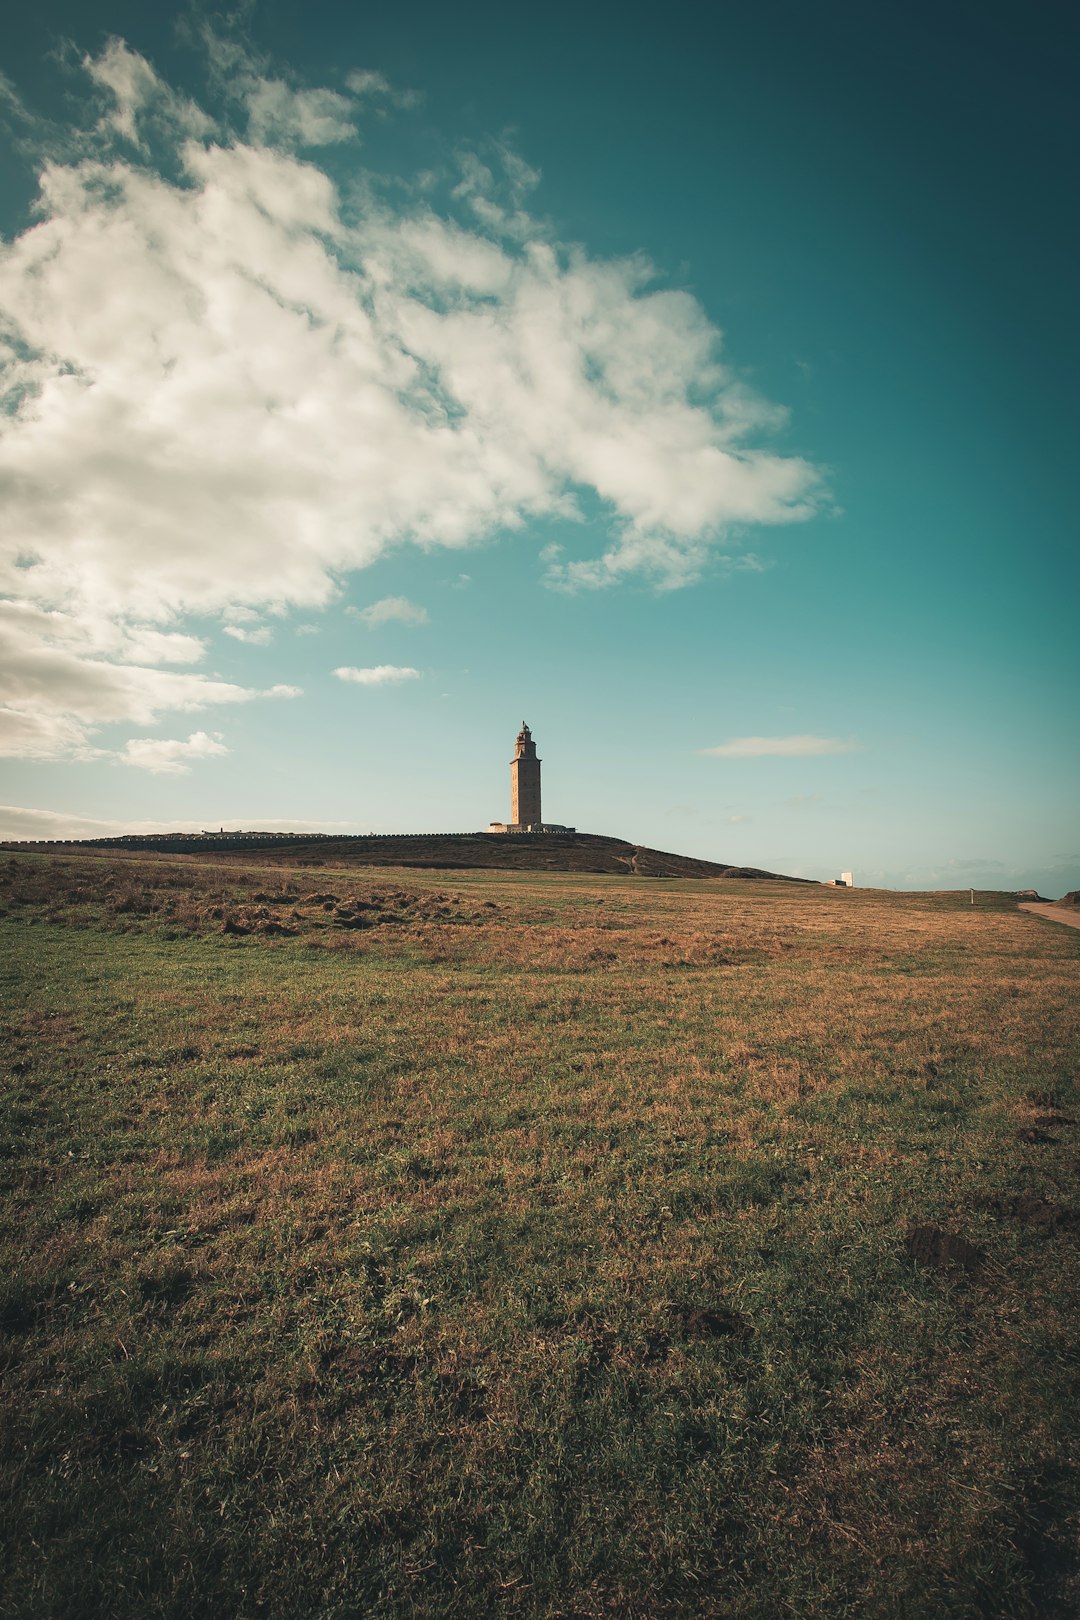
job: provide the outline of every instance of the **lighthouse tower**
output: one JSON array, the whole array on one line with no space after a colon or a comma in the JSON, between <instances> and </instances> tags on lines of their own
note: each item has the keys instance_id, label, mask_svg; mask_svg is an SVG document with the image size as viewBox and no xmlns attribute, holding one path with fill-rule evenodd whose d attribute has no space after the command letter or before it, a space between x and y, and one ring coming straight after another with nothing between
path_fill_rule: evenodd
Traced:
<instances>
[{"instance_id":1,"label":"lighthouse tower","mask_svg":"<svg viewBox=\"0 0 1080 1620\"><path fill-rule=\"evenodd\" d=\"M511 825L515 830L540 829L542 825L540 775L541 762L537 756L535 743L528 727L524 721L516 739L515 756L510 765L511 777Z\"/></svg>"}]
</instances>

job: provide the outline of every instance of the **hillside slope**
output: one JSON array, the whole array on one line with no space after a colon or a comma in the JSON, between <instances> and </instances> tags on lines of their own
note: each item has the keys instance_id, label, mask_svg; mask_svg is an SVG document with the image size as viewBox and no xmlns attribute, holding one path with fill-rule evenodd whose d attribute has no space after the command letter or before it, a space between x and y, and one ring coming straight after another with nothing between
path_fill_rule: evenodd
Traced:
<instances>
[{"instance_id":1,"label":"hillside slope","mask_svg":"<svg viewBox=\"0 0 1080 1620\"><path fill-rule=\"evenodd\" d=\"M512 871L588 872L655 877L706 878L755 878L805 882L761 869L733 866L656 850L620 839L575 832L521 835L465 834L374 835L308 838L302 835L277 834L165 835L135 836L40 847L123 850L177 854L212 854L217 858L249 860L256 854L260 862L307 866L398 866L437 869L485 868Z\"/></svg>"}]
</instances>

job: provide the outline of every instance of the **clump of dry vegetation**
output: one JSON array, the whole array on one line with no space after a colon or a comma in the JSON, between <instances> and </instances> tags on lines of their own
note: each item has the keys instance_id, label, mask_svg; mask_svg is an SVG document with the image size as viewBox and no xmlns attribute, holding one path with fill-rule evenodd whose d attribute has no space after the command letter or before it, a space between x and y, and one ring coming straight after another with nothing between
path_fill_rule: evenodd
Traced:
<instances>
[{"instance_id":1,"label":"clump of dry vegetation","mask_svg":"<svg viewBox=\"0 0 1080 1620\"><path fill-rule=\"evenodd\" d=\"M243 871L174 862L97 859L78 864L31 864L12 856L0 868L0 905L29 917L40 913L47 921L77 928L93 926L141 931L155 928L169 935L217 933L279 937L352 931L389 924L477 920L477 914L453 911L449 895L406 890L385 883L339 884L339 892L305 892L304 884L272 882L264 889Z\"/></svg>"},{"instance_id":2,"label":"clump of dry vegetation","mask_svg":"<svg viewBox=\"0 0 1080 1620\"><path fill-rule=\"evenodd\" d=\"M1080 937L1016 911L1004 896L891 896L750 883L571 875L322 870L171 860L12 855L0 869L6 1053L0 1156L7 1210L0 1322L8 1422L0 1469L9 1522L2 1612L14 1615L563 1616L1071 1616L1080 1604L1072 1353L1080 1326L1077 1197Z\"/></svg>"}]
</instances>

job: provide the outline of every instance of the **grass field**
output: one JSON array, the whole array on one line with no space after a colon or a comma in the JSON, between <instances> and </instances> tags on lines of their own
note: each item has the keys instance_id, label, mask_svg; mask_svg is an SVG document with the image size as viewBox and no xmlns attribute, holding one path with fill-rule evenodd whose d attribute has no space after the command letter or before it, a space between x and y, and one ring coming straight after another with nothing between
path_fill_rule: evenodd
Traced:
<instances>
[{"instance_id":1,"label":"grass field","mask_svg":"<svg viewBox=\"0 0 1080 1620\"><path fill-rule=\"evenodd\" d=\"M889 895L775 884L580 876L281 869L0 853L7 1082L3 1094L3 1567L0 1614L24 1617L433 1617L437 1616L1070 1617L1080 1611L1077 1439L1080 934L1017 912L1008 897Z\"/></svg>"}]
</instances>

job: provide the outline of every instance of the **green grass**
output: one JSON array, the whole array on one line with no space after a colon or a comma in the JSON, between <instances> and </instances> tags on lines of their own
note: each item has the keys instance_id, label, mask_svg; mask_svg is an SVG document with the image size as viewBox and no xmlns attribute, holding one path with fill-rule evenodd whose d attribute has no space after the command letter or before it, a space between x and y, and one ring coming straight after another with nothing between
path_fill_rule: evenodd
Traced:
<instances>
[{"instance_id":1,"label":"green grass","mask_svg":"<svg viewBox=\"0 0 1080 1620\"><path fill-rule=\"evenodd\" d=\"M1005 897L879 895L775 885L521 874L288 871L163 861L14 856L8 861L0 931L8 1056L0 1145L6 1211L0 1320L6 1416L0 1488L6 1531L0 1614L17 1616L393 1616L1066 1617L1080 1608L1075 1396L1080 935L1017 912ZM929 1225L977 1246L950 1266L905 1238Z\"/></svg>"}]
</instances>

